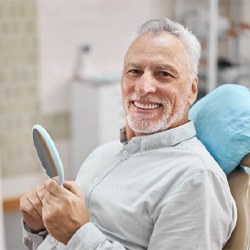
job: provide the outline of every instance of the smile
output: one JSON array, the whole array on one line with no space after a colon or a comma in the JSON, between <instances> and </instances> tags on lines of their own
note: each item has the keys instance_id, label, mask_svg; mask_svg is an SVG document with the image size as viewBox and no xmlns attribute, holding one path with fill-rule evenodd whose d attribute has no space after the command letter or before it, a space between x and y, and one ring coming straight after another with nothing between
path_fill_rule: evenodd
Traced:
<instances>
[{"instance_id":1,"label":"smile","mask_svg":"<svg viewBox=\"0 0 250 250\"><path fill-rule=\"evenodd\" d=\"M153 110L158 108L162 105L160 104L154 104L156 103L152 104L144 104L137 101L133 101L132 103L138 108L146 110Z\"/></svg>"}]
</instances>

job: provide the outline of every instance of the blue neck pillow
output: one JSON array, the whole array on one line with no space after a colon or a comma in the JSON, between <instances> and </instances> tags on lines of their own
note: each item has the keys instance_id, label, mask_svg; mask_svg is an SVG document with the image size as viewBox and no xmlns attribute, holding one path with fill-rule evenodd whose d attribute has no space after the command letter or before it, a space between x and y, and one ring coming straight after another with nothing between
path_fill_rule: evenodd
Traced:
<instances>
[{"instance_id":1,"label":"blue neck pillow","mask_svg":"<svg viewBox=\"0 0 250 250\"><path fill-rule=\"evenodd\" d=\"M211 92L194 104L189 113L189 119L193 120L196 130L197 136L206 147L210 153L222 168L226 175L230 174L239 164L243 157L250 152L250 92L246 87L236 84L223 84Z\"/></svg>"}]
</instances>

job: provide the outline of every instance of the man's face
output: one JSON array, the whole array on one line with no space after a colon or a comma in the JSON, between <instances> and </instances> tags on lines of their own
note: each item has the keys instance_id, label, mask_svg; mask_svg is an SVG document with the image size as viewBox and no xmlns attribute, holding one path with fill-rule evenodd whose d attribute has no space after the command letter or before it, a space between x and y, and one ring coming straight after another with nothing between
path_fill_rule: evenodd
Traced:
<instances>
[{"instance_id":1,"label":"man's face","mask_svg":"<svg viewBox=\"0 0 250 250\"><path fill-rule=\"evenodd\" d=\"M139 36L129 47L125 57L121 88L122 88L123 102L126 117L127 125L134 131L136 135L145 134L149 134L161 131L182 125L188 121L188 111L190 106L195 100L197 93L197 79L190 79L190 71L189 62L185 46L178 38L167 32L164 32L156 36L148 34Z\"/></svg>"}]
</instances>

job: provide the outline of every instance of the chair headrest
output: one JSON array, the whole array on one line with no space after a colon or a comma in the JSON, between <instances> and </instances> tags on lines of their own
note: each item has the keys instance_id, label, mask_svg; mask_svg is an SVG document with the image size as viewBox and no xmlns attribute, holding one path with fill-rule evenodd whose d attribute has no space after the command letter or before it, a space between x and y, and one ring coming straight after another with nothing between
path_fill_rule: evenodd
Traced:
<instances>
[{"instance_id":1,"label":"chair headrest","mask_svg":"<svg viewBox=\"0 0 250 250\"><path fill-rule=\"evenodd\" d=\"M211 92L194 104L189 113L189 119L193 120L196 130L197 136L203 143L227 175L231 173L240 163L240 162L250 151L250 92L246 87L235 84L223 84Z\"/></svg>"}]
</instances>

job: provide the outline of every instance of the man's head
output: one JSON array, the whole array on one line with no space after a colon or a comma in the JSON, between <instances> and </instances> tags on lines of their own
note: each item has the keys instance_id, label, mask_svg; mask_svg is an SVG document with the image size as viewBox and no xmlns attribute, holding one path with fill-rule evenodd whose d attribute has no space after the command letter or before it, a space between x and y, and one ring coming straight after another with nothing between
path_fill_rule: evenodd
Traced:
<instances>
[{"instance_id":1,"label":"man's head","mask_svg":"<svg viewBox=\"0 0 250 250\"><path fill-rule=\"evenodd\" d=\"M188 111L190 107L195 100L197 95L197 88L198 80L197 76L200 53L200 44L194 35L182 26L167 19L153 19L143 24L139 29L134 39L128 48L124 61L122 81L122 91L124 108L126 116L127 127L136 135L149 134L154 133L182 125L188 121Z\"/></svg>"}]
</instances>

